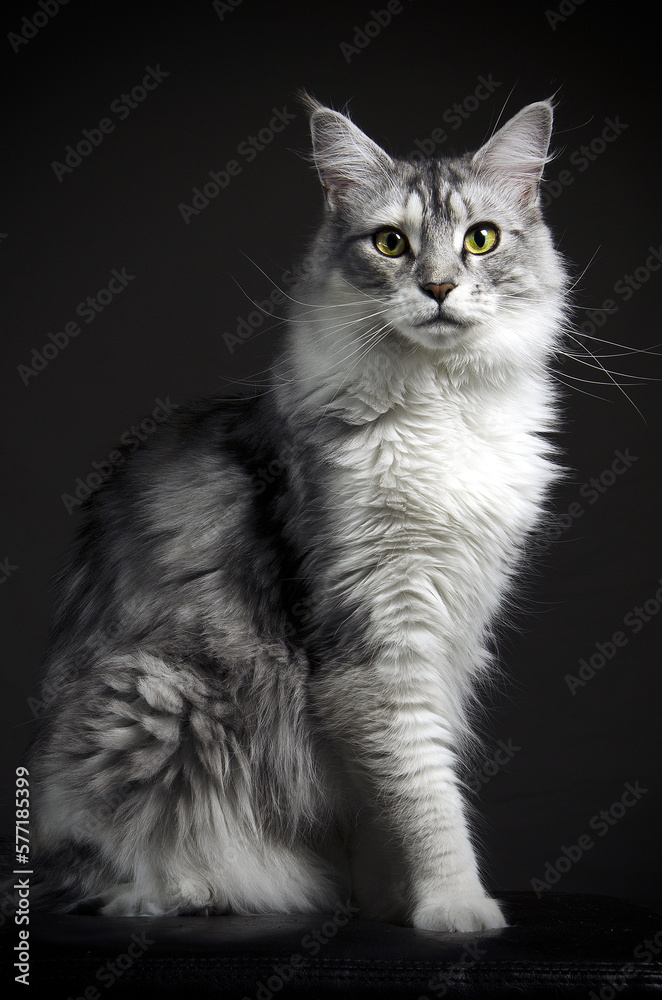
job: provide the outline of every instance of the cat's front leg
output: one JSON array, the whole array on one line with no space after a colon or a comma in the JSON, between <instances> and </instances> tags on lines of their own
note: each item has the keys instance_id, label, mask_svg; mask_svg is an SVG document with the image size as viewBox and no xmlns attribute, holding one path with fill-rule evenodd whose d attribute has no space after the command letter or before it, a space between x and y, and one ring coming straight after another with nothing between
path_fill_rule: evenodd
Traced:
<instances>
[{"instance_id":1,"label":"cat's front leg","mask_svg":"<svg viewBox=\"0 0 662 1000\"><path fill-rule=\"evenodd\" d=\"M465 809L455 772L455 759L432 740L426 745L413 747L413 755L422 750L420 770L415 768L400 775L401 793L411 817L402 834L411 840L404 847L410 873L411 922L416 927L433 930L474 932L505 927L507 923L498 903L486 894L479 875L476 858L466 822ZM410 791L408 796L404 786L410 782ZM410 748L404 740L405 753Z\"/></svg>"},{"instance_id":2,"label":"cat's front leg","mask_svg":"<svg viewBox=\"0 0 662 1000\"><path fill-rule=\"evenodd\" d=\"M366 804L379 813L386 841L400 856L401 885L397 886L407 900L408 922L417 927L432 930L474 932L507 926L498 903L487 895L480 881L475 854L468 832L465 809L456 775L456 756L451 748L451 730L433 699L404 685L380 681L375 671L353 668L331 672L317 682L315 693L316 706L337 738L347 766L366 799ZM370 900L365 907L370 912Z\"/></svg>"}]
</instances>

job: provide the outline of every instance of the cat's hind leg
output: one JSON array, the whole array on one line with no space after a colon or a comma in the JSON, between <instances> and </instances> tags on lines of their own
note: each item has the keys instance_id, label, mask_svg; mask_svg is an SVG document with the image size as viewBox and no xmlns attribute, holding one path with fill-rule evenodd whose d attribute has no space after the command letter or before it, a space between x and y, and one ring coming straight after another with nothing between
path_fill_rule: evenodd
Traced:
<instances>
[{"instance_id":1,"label":"cat's hind leg","mask_svg":"<svg viewBox=\"0 0 662 1000\"><path fill-rule=\"evenodd\" d=\"M37 792L40 842L49 849L67 841L100 857L98 876L84 884L72 904L100 896L102 913L127 915L199 912L212 908L232 912L297 912L327 908L338 899L330 866L309 848L311 830L325 819L325 803L309 729L305 663L282 644L260 648L251 662L229 666L221 662L173 661L144 652L109 657L88 673L84 697L64 703L38 766Z\"/></svg>"}]
</instances>

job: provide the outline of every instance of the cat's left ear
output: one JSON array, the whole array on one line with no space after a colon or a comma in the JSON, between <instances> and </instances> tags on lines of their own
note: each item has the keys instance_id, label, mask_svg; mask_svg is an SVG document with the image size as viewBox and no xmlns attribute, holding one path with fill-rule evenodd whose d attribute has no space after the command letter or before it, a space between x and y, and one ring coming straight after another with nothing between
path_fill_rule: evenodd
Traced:
<instances>
[{"instance_id":1,"label":"cat's left ear","mask_svg":"<svg viewBox=\"0 0 662 1000\"><path fill-rule=\"evenodd\" d=\"M363 196L374 189L376 178L380 175L389 174L393 164L391 158L347 117L322 105L305 95L309 114L314 158L329 207L335 211L342 207L344 203L353 200L353 194L361 192Z\"/></svg>"},{"instance_id":2,"label":"cat's left ear","mask_svg":"<svg viewBox=\"0 0 662 1000\"><path fill-rule=\"evenodd\" d=\"M550 101L541 101L526 106L503 126L473 157L473 164L481 173L486 174L501 187L507 186L515 195L518 201L525 205L532 205L537 201L541 176L546 163L553 122L553 109Z\"/></svg>"}]
</instances>

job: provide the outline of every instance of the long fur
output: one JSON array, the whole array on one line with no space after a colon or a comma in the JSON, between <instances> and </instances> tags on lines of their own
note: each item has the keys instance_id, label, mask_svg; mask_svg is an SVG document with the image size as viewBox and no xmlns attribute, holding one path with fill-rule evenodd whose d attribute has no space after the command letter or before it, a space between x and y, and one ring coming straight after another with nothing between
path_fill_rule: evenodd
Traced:
<instances>
[{"instance_id":1,"label":"long fur","mask_svg":"<svg viewBox=\"0 0 662 1000\"><path fill-rule=\"evenodd\" d=\"M546 101L526 107L473 156L419 163L393 159L342 115L308 99L315 162L326 196L325 214L306 261L306 275L292 294L285 347L262 394L184 407L90 499L76 552L64 573L46 680L50 706L31 754L35 801L35 867L43 881L32 902L60 909L88 906L105 913L296 912L331 907L351 893L365 915L434 929L473 930L504 925L504 918L481 884L457 774L475 682L490 667L489 632L515 577L556 470L545 434L556 426L549 367L564 316L565 275L539 210L537 189L547 153L553 109ZM496 225L501 239L494 251L473 256L464 249L465 233L482 221ZM409 250L395 259L380 254L372 236L387 226L406 235ZM442 282L454 286L441 304L424 287Z\"/></svg>"}]
</instances>

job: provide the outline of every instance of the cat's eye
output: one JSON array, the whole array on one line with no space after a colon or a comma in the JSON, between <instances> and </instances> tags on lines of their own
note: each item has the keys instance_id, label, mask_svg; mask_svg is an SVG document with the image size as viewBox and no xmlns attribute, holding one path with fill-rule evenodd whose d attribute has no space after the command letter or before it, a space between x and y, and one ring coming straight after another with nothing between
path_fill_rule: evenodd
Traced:
<instances>
[{"instance_id":1,"label":"cat's eye","mask_svg":"<svg viewBox=\"0 0 662 1000\"><path fill-rule=\"evenodd\" d=\"M407 238L396 229L383 229L376 233L373 238L374 244L377 250L384 255L390 257L398 257L404 254L408 250L409 246Z\"/></svg>"},{"instance_id":2,"label":"cat's eye","mask_svg":"<svg viewBox=\"0 0 662 1000\"><path fill-rule=\"evenodd\" d=\"M464 246L466 250L475 255L484 254L492 250L498 245L499 239L499 232L495 227L487 223L482 223L467 232L464 239Z\"/></svg>"}]
</instances>

